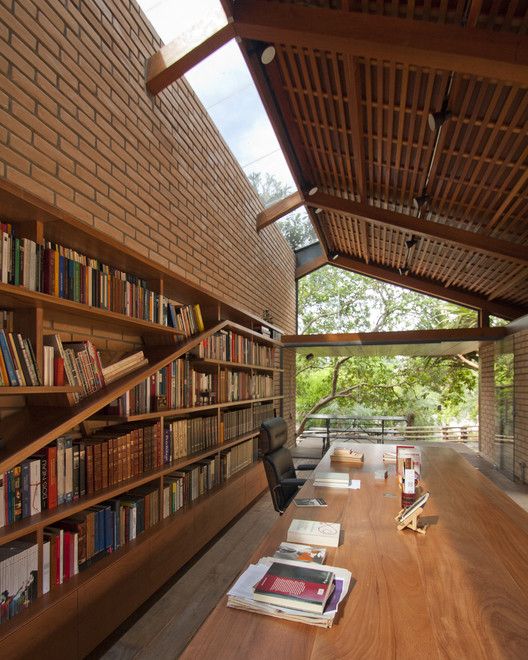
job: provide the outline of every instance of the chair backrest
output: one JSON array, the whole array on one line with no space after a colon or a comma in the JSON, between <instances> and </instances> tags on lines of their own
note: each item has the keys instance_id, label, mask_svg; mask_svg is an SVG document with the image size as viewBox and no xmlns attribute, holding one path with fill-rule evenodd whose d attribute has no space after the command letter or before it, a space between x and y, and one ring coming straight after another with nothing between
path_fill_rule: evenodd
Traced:
<instances>
[{"instance_id":1,"label":"chair backrest","mask_svg":"<svg viewBox=\"0 0 528 660\"><path fill-rule=\"evenodd\" d=\"M295 469L290 451L283 446L287 439L287 424L283 418L278 417L265 420L261 426L259 448L263 457L264 466L275 510L282 513L298 490L297 486L278 486L283 479L296 477Z\"/></svg>"}]
</instances>

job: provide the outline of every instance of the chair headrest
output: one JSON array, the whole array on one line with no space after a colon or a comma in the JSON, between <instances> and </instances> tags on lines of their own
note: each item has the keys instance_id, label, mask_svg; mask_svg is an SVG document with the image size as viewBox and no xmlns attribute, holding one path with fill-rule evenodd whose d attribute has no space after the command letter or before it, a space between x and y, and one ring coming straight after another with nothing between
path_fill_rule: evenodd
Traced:
<instances>
[{"instance_id":1,"label":"chair headrest","mask_svg":"<svg viewBox=\"0 0 528 660\"><path fill-rule=\"evenodd\" d=\"M280 448L287 442L288 431L286 421L280 417L275 417L263 421L261 425L260 438L260 446L262 453L267 454Z\"/></svg>"}]
</instances>

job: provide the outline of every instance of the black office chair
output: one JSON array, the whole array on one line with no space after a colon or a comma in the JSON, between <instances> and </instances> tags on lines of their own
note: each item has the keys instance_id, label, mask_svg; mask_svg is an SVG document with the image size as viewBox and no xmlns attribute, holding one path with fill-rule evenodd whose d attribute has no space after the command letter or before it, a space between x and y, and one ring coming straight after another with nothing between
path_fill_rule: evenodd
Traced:
<instances>
[{"instance_id":1,"label":"black office chair","mask_svg":"<svg viewBox=\"0 0 528 660\"><path fill-rule=\"evenodd\" d=\"M262 456L272 500L275 510L282 515L289 504L306 480L297 478L295 469L290 451L283 446L287 440L287 425L284 419L280 417L266 419L261 426L259 444L259 449ZM298 466L298 470L312 470L317 466L312 464L303 464Z\"/></svg>"}]
</instances>

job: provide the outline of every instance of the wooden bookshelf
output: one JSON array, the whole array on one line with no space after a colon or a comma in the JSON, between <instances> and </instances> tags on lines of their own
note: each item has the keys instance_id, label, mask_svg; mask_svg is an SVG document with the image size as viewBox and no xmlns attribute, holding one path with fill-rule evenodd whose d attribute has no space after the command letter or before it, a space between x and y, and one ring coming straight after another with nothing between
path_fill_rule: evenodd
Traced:
<instances>
[{"instance_id":1,"label":"wooden bookshelf","mask_svg":"<svg viewBox=\"0 0 528 660\"><path fill-rule=\"evenodd\" d=\"M101 421L110 421L114 423L123 422L134 422L148 420L153 420L159 418L167 418L183 416L190 414L239 406L246 406L250 404L283 399L283 395L279 395L254 399L249 399L190 407L186 408L172 409L154 412L124 416L99 414L91 417L92 420Z\"/></svg>"},{"instance_id":2,"label":"wooden bookshelf","mask_svg":"<svg viewBox=\"0 0 528 660\"><path fill-rule=\"evenodd\" d=\"M73 393L81 391L81 387L65 385L66 386L0 386L0 395L36 395Z\"/></svg>"},{"instance_id":3,"label":"wooden bookshelf","mask_svg":"<svg viewBox=\"0 0 528 660\"><path fill-rule=\"evenodd\" d=\"M192 361L192 365L198 366L205 365L225 367L232 369L236 369L253 371L272 372L278 373L283 372L283 369L273 367L242 363L238 362L226 361L207 358L198 358Z\"/></svg>"},{"instance_id":4,"label":"wooden bookshelf","mask_svg":"<svg viewBox=\"0 0 528 660\"><path fill-rule=\"evenodd\" d=\"M39 387L0 387L0 405L20 407L18 411L3 417L0 423L0 473L4 473L72 429L87 436L103 424L160 420L162 434L167 419L206 415L215 417L219 439L223 412L235 407L248 408L254 421L254 404L275 402L282 415L283 392L272 396L128 416L102 415L103 408L219 331L230 330L279 351L279 365L271 367L216 360L196 360L196 364L213 369L240 369L269 374L283 382L280 330L226 299L217 297L76 219L7 182L0 182L0 215L15 226L17 236L40 242L48 239L146 280L151 290L185 304L200 303L206 330L188 339L173 328L14 285L0 283L0 308L13 310L15 331L31 340L39 369L43 363L43 338L54 322L70 324L87 337L95 328L117 330L124 340L141 341L148 363L73 405L71 395L81 389L69 386ZM29 656L42 651L46 656L83 658L260 494L267 486L262 464L257 461L232 474L230 478L157 524L47 594L39 596L26 610L0 626L0 647L5 655ZM160 513L163 509L163 480L166 475L257 438L259 430L255 430L144 472L132 478L6 526L0 529L0 546L22 538L35 540L39 547L39 594L42 594L42 555L44 527L149 483L158 488ZM268 326L275 336L270 337L256 330ZM11 402L19 396L26 406Z\"/></svg>"},{"instance_id":5,"label":"wooden bookshelf","mask_svg":"<svg viewBox=\"0 0 528 660\"><path fill-rule=\"evenodd\" d=\"M80 316L90 320L111 325L131 333L148 333L179 337L183 336L183 333L171 327L108 310L48 294L29 290L22 286L0 283L0 298L2 305L14 309L41 308L49 312L60 312L75 317L78 322Z\"/></svg>"},{"instance_id":6,"label":"wooden bookshelf","mask_svg":"<svg viewBox=\"0 0 528 660\"><path fill-rule=\"evenodd\" d=\"M128 479L92 494L82 497L75 501L24 519L6 527L0 528L0 545L6 544L15 539L20 538L52 524L68 516L72 515L104 501L118 496L134 488L154 481L158 478L164 476L235 446L257 436L259 432L253 431L226 442L176 460L157 468L144 472L139 476Z\"/></svg>"},{"instance_id":7,"label":"wooden bookshelf","mask_svg":"<svg viewBox=\"0 0 528 660\"><path fill-rule=\"evenodd\" d=\"M62 585L36 600L28 609L0 626L0 640L2 651L8 657L29 657L35 646L35 640L41 639L47 657L81 658L85 656L174 574L181 568L234 517L243 511L267 487L263 465L258 462L236 473L227 481L147 530L115 552L108 555ZM208 509L214 514L205 516Z\"/></svg>"}]
</instances>

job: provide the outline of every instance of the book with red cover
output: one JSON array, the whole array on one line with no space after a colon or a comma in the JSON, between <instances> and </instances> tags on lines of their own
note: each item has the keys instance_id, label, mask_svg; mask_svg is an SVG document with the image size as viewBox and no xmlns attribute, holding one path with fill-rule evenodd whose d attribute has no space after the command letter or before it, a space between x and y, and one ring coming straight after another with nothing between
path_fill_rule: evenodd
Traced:
<instances>
[{"instance_id":1,"label":"book with red cover","mask_svg":"<svg viewBox=\"0 0 528 660\"><path fill-rule=\"evenodd\" d=\"M255 600L283 607L322 614L327 601L331 594L334 586L334 572L284 563L274 562L270 567L264 577L255 585L254 592Z\"/></svg>"}]
</instances>

